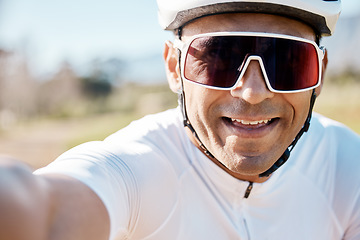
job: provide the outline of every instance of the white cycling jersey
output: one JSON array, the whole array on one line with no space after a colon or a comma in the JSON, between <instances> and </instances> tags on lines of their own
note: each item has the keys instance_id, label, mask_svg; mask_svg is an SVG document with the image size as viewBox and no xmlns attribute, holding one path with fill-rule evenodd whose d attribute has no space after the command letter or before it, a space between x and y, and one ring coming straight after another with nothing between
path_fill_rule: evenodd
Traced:
<instances>
[{"instance_id":1,"label":"white cycling jersey","mask_svg":"<svg viewBox=\"0 0 360 240\"><path fill-rule=\"evenodd\" d=\"M222 240L226 239L257 240L360 240L360 137L342 125L315 113L309 131L299 141L287 163L274 173L266 183L255 183L248 198L243 197L250 183L233 178L211 161L192 144L187 136L182 123L181 110L178 108L161 113L147 116L133 123L102 141L85 143L66 152L47 167L37 170L35 174L62 173L78 179L94 190L104 203L109 213L111 224L110 239L185 240Z\"/></svg>"}]
</instances>

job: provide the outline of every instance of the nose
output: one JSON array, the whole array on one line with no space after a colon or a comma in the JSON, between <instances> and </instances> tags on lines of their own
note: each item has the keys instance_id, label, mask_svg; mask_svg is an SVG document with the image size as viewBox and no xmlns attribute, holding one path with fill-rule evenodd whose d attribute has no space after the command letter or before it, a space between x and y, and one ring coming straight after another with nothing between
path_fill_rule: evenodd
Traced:
<instances>
[{"instance_id":1,"label":"nose","mask_svg":"<svg viewBox=\"0 0 360 240\"><path fill-rule=\"evenodd\" d=\"M249 62L247 68L242 70L245 71L241 76L235 88L231 90L231 95L236 98L240 98L246 101L251 104L256 104L274 96L274 93L269 90L266 84L262 69L261 68L259 60L254 60L254 59Z\"/></svg>"}]
</instances>

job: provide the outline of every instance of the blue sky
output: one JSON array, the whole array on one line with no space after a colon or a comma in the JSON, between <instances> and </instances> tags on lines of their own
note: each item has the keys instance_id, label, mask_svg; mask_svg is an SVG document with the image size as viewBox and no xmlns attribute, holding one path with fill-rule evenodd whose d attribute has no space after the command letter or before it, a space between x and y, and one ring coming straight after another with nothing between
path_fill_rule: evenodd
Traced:
<instances>
[{"instance_id":1,"label":"blue sky","mask_svg":"<svg viewBox=\"0 0 360 240\"><path fill-rule=\"evenodd\" d=\"M36 71L52 71L61 61L66 60L75 65L83 63L98 57L104 58L114 56L124 57L135 56L144 56L161 52L164 40L171 39L171 34L162 30L157 23L157 9L155 0L139 0L135 1L115 0L61 0L56 1L42 0L0 0L0 48L10 49L23 49L30 57ZM343 15L349 15L360 12L360 0L343 0Z\"/></svg>"},{"instance_id":2,"label":"blue sky","mask_svg":"<svg viewBox=\"0 0 360 240\"><path fill-rule=\"evenodd\" d=\"M171 34L162 30L157 23L157 10L155 1L143 0L132 1L114 0L65 0L57 1L39 0L35 1L27 0L3 0L0 9L0 48L10 49L19 48L25 49L32 58L33 62L41 71L53 68L65 58L73 63L85 62L99 56L104 58L112 56L126 57L130 55L140 56L162 51L164 40L171 38Z\"/></svg>"}]
</instances>

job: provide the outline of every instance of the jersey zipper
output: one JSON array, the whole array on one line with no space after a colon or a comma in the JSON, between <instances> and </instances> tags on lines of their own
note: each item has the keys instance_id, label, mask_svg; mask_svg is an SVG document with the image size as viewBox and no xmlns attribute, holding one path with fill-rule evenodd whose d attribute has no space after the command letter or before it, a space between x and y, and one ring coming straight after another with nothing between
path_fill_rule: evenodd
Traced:
<instances>
[{"instance_id":1,"label":"jersey zipper","mask_svg":"<svg viewBox=\"0 0 360 240\"><path fill-rule=\"evenodd\" d=\"M253 189L253 182L249 182L249 184L245 192L244 198L248 198L250 194L252 189Z\"/></svg>"}]
</instances>

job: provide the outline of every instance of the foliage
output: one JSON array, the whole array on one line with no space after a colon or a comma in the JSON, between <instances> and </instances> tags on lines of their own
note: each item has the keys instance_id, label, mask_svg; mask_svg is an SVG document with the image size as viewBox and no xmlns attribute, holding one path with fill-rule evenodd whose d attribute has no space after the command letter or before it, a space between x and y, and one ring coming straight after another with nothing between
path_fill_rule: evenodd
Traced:
<instances>
[{"instance_id":1,"label":"foliage","mask_svg":"<svg viewBox=\"0 0 360 240\"><path fill-rule=\"evenodd\" d=\"M112 90L112 86L109 81L104 74L98 74L87 77L80 78L81 83L84 94L86 96L90 99L94 99L107 97L111 92Z\"/></svg>"}]
</instances>

